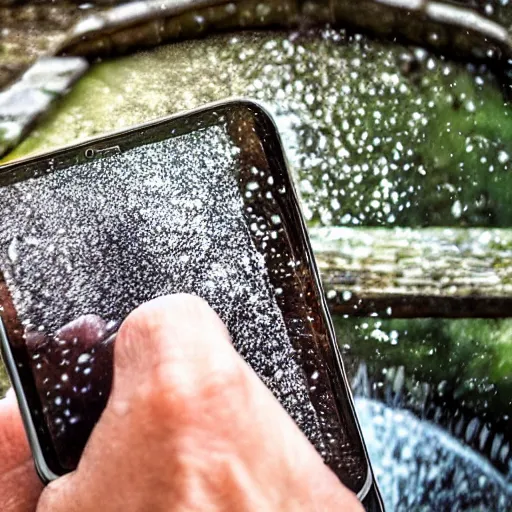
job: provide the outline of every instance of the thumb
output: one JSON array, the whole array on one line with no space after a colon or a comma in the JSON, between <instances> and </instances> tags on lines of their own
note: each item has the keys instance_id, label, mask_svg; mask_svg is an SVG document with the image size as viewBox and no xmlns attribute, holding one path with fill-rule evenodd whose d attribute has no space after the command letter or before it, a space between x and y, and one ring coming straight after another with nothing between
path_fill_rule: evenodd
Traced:
<instances>
[{"instance_id":1,"label":"thumb","mask_svg":"<svg viewBox=\"0 0 512 512\"><path fill-rule=\"evenodd\" d=\"M234 352L226 327L204 300L192 295L178 294L153 300L140 306L125 319L118 332L114 346L114 367L112 389L107 406L91 435L76 471L56 480L47 486L39 503L38 512L70 512L94 509L94 503L101 503L100 495L108 490L111 500L119 499L124 490L123 477L133 468L140 482L141 459L147 460L151 445L155 443L161 426L169 422L169 417L177 415L183 416L180 404L195 402L197 388L210 376L225 374L233 364ZM151 459L155 461L160 457L156 456Z\"/></svg>"},{"instance_id":2,"label":"thumb","mask_svg":"<svg viewBox=\"0 0 512 512\"><path fill-rule=\"evenodd\" d=\"M217 315L203 299L187 294L177 294L156 299L142 305L129 315L120 328L115 344L114 363L114 377L110 405L115 408L130 400L133 394L145 389L150 384L156 386L162 384L166 387L176 387L183 393L196 390L198 382L203 380L205 376L224 372L233 360L234 349L231 344L229 334L225 326Z\"/></svg>"}]
</instances>

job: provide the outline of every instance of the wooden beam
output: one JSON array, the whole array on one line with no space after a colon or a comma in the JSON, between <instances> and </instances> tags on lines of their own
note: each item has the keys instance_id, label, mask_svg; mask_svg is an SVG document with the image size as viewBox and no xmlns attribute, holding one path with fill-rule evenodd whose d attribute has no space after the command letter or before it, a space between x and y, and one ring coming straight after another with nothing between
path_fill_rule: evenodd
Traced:
<instances>
[{"instance_id":1,"label":"wooden beam","mask_svg":"<svg viewBox=\"0 0 512 512\"><path fill-rule=\"evenodd\" d=\"M369 316L373 315L408 318L419 317L438 317L459 318L466 317L499 318L512 316L512 229L458 228L391 229L383 228L352 228L311 228L310 235L330 307L334 313L356 316Z\"/></svg>"}]
</instances>

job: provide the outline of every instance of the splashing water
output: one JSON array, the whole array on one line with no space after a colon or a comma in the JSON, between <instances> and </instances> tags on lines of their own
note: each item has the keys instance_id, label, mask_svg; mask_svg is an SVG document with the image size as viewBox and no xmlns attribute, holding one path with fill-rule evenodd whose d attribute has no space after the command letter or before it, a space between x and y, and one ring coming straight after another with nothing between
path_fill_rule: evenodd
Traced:
<instances>
[{"instance_id":1,"label":"splashing water","mask_svg":"<svg viewBox=\"0 0 512 512\"><path fill-rule=\"evenodd\" d=\"M481 511L498 510L503 511L512 509L512 486L483 458L433 424L420 420L409 411L391 408L379 402L364 398L355 398L356 410L360 420L375 474L388 510L397 511L419 511L428 510L445 511L472 510Z\"/></svg>"}]
</instances>

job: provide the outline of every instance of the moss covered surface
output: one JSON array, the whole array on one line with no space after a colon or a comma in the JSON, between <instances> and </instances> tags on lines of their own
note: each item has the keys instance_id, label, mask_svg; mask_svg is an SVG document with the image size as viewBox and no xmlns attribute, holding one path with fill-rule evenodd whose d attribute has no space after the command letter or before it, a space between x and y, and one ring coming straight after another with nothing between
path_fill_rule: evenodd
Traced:
<instances>
[{"instance_id":1,"label":"moss covered surface","mask_svg":"<svg viewBox=\"0 0 512 512\"><path fill-rule=\"evenodd\" d=\"M336 317L335 322L338 339L342 346L349 374L353 377L360 363L364 361L375 387L385 388L389 369L404 368L404 378L403 401L408 401L420 385L427 384L433 396L450 405L454 414L456 406L460 406L495 425L510 426L512 415L512 319L500 320L470 319L457 320L437 319L416 319L410 320L370 318L360 319Z\"/></svg>"},{"instance_id":2,"label":"moss covered surface","mask_svg":"<svg viewBox=\"0 0 512 512\"><path fill-rule=\"evenodd\" d=\"M9 386L9 381L2 361L0 358L0 397L3 397Z\"/></svg>"},{"instance_id":3,"label":"moss covered surface","mask_svg":"<svg viewBox=\"0 0 512 512\"><path fill-rule=\"evenodd\" d=\"M246 96L265 101L276 116L303 198L305 212L311 225L424 226L428 225L475 226L512 226L512 177L509 168L512 151L512 122L511 111L492 75L485 70L449 62L422 51L345 35L342 31L325 31L304 34L242 33L171 45L94 66L73 90L39 126L8 158L12 159L146 121L230 96Z\"/></svg>"}]
</instances>

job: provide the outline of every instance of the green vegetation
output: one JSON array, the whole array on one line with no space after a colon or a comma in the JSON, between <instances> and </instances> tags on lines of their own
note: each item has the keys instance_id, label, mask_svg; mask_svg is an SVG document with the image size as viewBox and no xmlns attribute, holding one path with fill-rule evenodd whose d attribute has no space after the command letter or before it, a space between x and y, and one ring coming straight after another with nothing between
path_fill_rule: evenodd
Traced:
<instances>
[{"instance_id":1,"label":"green vegetation","mask_svg":"<svg viewBox=\"0 0 512 512\"><path fill-rule=\"evenodd\" d=\"M9 386L10 386L8 378L2 361L0 357L0 397L3 397Z\"/></svg>"},{"instance_id":2,"label":"green vegetation","mask_svg":"<svg viewBox=\"0 0 512 512\"><path fill-rule=\"evenodd\" d=\"M512 416L512 319L500 320L469 319L457 320L435 319L416 319L412 320L371 318L361 319L336 317L335 322L338 339L343 348L349 373L353 374L361 360L366 362L371 380L384 382L386 369L404 366L407 392L417 383L427 383L437 393L441 393L477 414L496 421Z\"/></svg>"}]
</instances>

